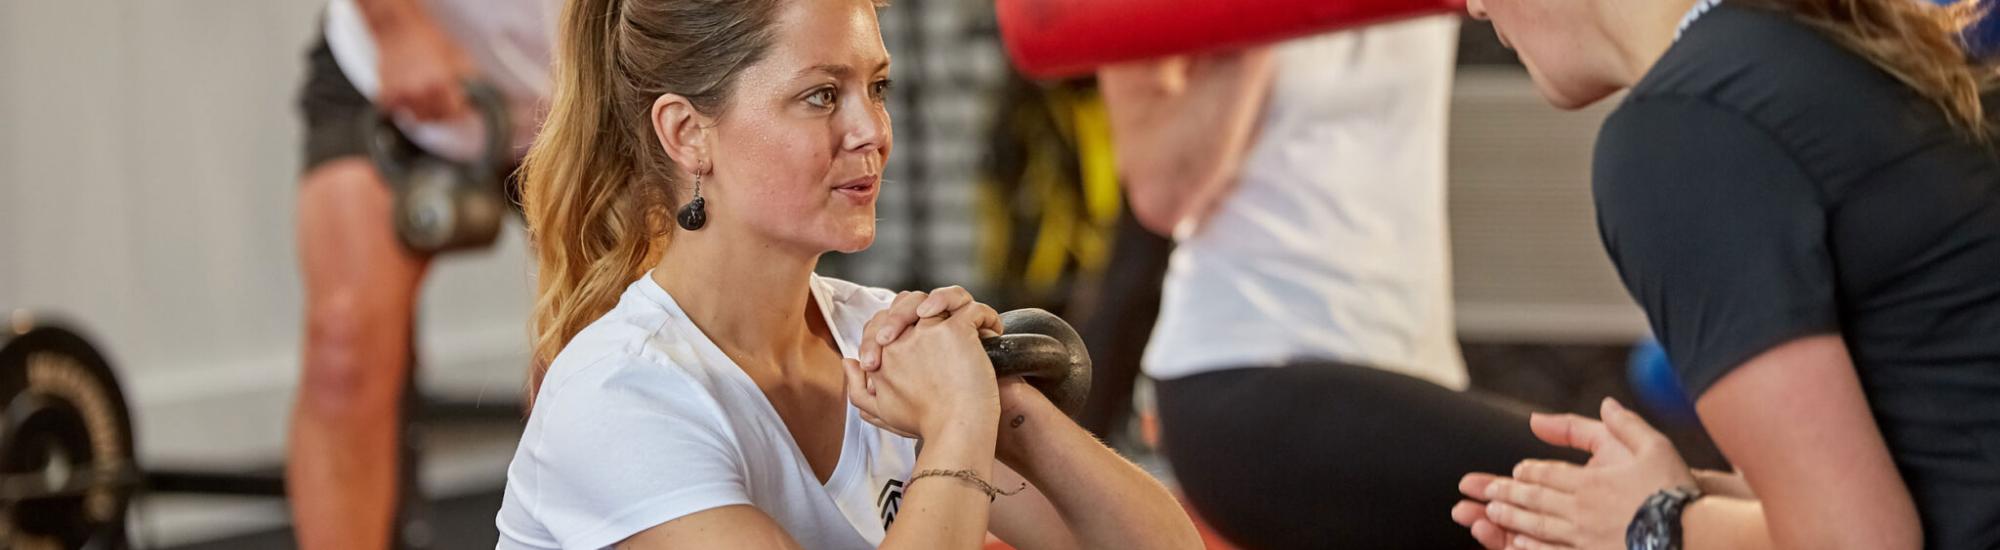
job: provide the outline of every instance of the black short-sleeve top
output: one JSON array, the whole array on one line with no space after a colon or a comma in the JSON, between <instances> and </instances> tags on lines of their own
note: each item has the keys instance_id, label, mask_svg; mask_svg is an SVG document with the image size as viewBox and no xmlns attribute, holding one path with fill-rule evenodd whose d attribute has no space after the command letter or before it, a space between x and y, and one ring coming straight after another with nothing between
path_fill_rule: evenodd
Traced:
<instances>
[{"instance_id":1,"label":"black short-sleeve top","mask_svg":"<svg viewBox=\"0 0 2000 550\"><path fill-rule=\"evenodd\" d=\"M1622 102L1603 125L1595 155L1594 186L1601 236L1626 286L1645 313L1690 394L1698 395L1741 364L1780 344L1806 336L1839 334L1848 346L1875 418L1917 502L1930 548L2000 548L2000 152L1950 123L1941 109L1895 78L1814 28L1784 14L1723 3L1694 22ZM1988 110L2000 110L2000 96L1988 96Z\"/></svg>"}]
</instances>

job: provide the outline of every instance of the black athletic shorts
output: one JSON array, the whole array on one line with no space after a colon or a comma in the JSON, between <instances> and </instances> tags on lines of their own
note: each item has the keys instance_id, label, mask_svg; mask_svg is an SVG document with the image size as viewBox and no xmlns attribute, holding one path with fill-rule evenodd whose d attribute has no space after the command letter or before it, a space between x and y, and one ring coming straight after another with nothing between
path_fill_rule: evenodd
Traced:
<instances>
[{"instance_id":1,"label":"black athletic shorts","mask_svg":"<svg viewBox=\"0 0 2000 550\"><path fill-rule=\"evenodd\" d=\"M305 141L301 174L310 172L325 162L346 157L364 157L368 155L367 143L368 119L377 115L370 100L353 85L336 62L323 35L314 40L307 53L306 78L298 96L298 108L305 122ZM516 214L520 214L519 159L509 159L500 172L507 175L504 186L507 202Z\"/></svg>"},{"instance_id":2,"label":"black athletic shorts","mask_svg":"<svg viewBox=\"0 0 2000 550\"><path fill-rule=\"evenodd\" d=\"M305 134L302 173L309 172L327 161L344 157L367 155L363 120L374 113L370 100L358 91L338 66L323 36L315 39L307 54L305 81L298 95L298 108L305 122Z\"/></svg>"}]
</instances>

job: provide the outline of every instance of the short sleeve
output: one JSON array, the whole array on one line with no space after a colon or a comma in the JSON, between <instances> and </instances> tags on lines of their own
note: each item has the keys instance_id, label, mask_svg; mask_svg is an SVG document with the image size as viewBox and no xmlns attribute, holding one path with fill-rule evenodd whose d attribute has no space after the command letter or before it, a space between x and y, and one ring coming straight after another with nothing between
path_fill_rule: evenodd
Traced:
<instances>
[{"instance_id":1,"label":"short sleeve","mask_svg":"<svg viewBox=\"0 0 2000 550\"><path fill-rule=\"evenodd\" d=\"M537 467L533 512L563 548L601 548L668 521L711 508L750 503L740 453L719 408L702 387L676 368L634 358L610 358L590 369L608 369L571 377L537 404L537 414L547 413L530 452Z\"/></svg>"},{"instance_id":2,"label":"short sleeve","mask_svg":"<svg viewBox=\"0 0 2000 550\"><path fill-rule=\"evenodd\" d=\"M1699 396L1724 375L1763 352L1796 338L1838 331L1835 273L1827 243L1826 217L1819 190L1787 150L1766 131L1740 115L1691 97L1634 97L1606 121L1596 149L1594 175L1600 234L1629 292L1648 315L1652 328L1691 396Z\"/></svg>"}]
</instances>

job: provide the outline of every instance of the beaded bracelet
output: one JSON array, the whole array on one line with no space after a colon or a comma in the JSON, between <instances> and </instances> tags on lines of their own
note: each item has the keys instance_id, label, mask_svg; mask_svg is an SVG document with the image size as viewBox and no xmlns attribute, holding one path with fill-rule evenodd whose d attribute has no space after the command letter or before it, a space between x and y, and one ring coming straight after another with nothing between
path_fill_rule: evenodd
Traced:
<instances>
[{"instance_id":1,"label":"beaded bracelet","mask_svg":"<svg viewBox=\"0 0 2000 550\"><path fill-rule=\"evenodd\" d=\"M996 488L981 478L972 470L967 469L955 470L929 469L917 472L909 481L912 486L916 480L928 477L950 477L959 479L974 485L989 497L989 502L996 500L998 496L1011 496L1019 493L1026 488L1026 483L1011 491L1003 491Z\"/></svg>"}]
</instances>

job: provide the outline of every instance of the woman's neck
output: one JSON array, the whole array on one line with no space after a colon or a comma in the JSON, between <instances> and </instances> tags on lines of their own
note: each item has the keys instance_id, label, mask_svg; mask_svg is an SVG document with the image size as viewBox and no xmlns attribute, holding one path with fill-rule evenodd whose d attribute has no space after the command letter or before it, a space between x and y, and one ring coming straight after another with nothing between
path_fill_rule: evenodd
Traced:
<instances>
[{"instance_id":1,"label":"woman's neck","mask_svg":"<svg viewBox=\"0 0 2000 550\"><path fill-rule=\"evenodd\" d=\"M813 340L814 331L807 319L818 308L810 307L810 279L819 255L805 254L726 233L723 228L712 226L703 232L676 232L651 277L670 294L694 323L710 338L730 353L750 355L737 358L784 364Z\"/></svg>"},{"instance_id":2,"label":"woman's neck","mask_svg":"<svg viewBox=\"0 0 2000 550\"><path fill-rule=\"evenodd\" d=\"M1619 3L1615 6L1600 6L1600 15L1605 21L1602 27L1619 55L1621 87L1629 87L1637 83L1669 49L1675 40L1679 25L1687 13L1698 0L1660 0L1651 2Z\"/></svg>"}]
</instances>

